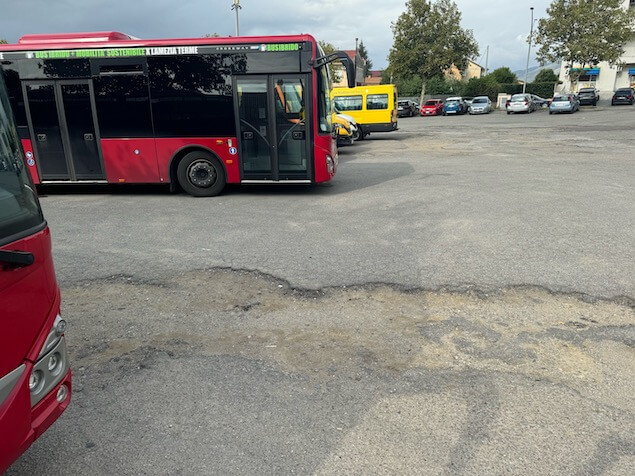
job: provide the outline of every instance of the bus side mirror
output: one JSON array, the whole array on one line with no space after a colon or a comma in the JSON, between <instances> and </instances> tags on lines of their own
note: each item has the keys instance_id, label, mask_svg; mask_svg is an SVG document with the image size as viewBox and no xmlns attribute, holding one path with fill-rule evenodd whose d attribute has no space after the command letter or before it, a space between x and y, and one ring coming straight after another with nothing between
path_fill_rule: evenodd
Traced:
<instances>
[{"instance_id":1,"label":"bus side mirror","mask_svg":"<svg viewBox=\"0 0 635 476\"><path fill-rule=\"evenodd\" d=\"M337 51L318 58L311 62L313 67L321 67L340 59L346 70L348 87L351 88L355 86L356 82L356 74L354 62L344 51Z\"/></svg>"}]
</instances>

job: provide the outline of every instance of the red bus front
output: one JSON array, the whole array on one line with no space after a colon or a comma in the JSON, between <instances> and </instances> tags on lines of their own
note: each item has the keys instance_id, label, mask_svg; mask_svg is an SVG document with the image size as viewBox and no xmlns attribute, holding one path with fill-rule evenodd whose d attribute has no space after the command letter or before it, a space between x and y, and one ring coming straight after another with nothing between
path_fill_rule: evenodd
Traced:
<instances>
[{"instance_id":1,"label":"red bus front","mask_svg":"<svg viewBox=\"0 0 635 476\"><path fill-rule=\"evenodd\" d=\"M51 251L51 238L24 161L2 77L0 76L0 353L0 473L4 472L61 414L70 403L71 377L64 335L65 323L60 316L60 293L56 282Z\"/></svg>"}]
</instances>

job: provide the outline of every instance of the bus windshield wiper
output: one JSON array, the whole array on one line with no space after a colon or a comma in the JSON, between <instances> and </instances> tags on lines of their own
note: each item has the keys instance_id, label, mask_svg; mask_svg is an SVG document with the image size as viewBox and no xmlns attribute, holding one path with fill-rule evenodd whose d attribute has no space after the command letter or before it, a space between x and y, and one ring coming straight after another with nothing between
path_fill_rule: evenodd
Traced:
<instances>
[{"instance_id":1,"label":"bus windshield wiper","mask_svg":"<svg viewBox=\"0 0 635 476\"><path fill-rule=\"evenodd\" d=\"M9 264L7 265L18 267L29 266L34 263L34 255L29 252L16 251L8 250L0 250L0 263Z\"/></svg>"}]
</instances>

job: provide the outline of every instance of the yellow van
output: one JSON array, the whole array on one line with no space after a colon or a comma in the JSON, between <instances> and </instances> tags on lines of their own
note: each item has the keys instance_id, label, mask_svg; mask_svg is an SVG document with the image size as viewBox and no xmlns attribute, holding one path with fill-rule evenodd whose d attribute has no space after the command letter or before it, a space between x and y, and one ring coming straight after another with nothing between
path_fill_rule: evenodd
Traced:
<instances>
[{"instance_id":1,"label":"yellow van","mask_svg":"<svg viewBox=\"0 0 635 476\"><path fill-rule=\"evenodd\" d=\"M373 132L387 132L397 130L397 90L395 85L377 85L375 86L359 86L352 88L333 88L331 94L336 112L352 116L359 126L361 131L359 138L363 139L367 135Z\"/></svg>"}]
</instances>

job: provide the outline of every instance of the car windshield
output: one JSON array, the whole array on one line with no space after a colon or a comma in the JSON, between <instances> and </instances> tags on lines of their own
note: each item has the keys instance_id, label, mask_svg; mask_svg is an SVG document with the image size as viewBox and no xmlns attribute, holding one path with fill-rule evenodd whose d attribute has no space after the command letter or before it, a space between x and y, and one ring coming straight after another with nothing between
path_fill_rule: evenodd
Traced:
<instances>
[{"instance_id":1,"label":"car windshield","mask_svg":"<svg viewBox=\"0 0 635 476\"><path fill-rule=\"evenodd\" d=\"M569 98L565 96L556 96L558 97L554 97L553 101L556 102L569 102Z\"/></svg>"},{"instance_id":2,"label":"car windshield","mask_svg":"<svg viewBox=\"0 0 635 476\"><path fill-rule=\"evenodd\" d=\"M592 89L582 89L578 92L583 93L592 93L595 91Z\"/></svg>"},{"instance_id":3,"label":"car windshield","mask_svg":"<svg viewBox=\"0 0 635 476\"><path fill-rule=\"evenodd\" d=\"M615 94L619 96L626 96L630 94L630 90L629 90L623 89L625 90L617 90Z\"/></svg>"},{"instance_id":4,"label":"car windshield","mask_svg":"<svg viewBox=\"0 0 635 476\"><path fill-rule=\"evenodd\" d=\"M448 100L446 103L446 105L457 105L458 103L458 101L456 100Z\"/></svg>"},{"instance_id":5,"label":"car windshield","mask_svg":"<svg viewBox=\"0 0 635 476\"><path fill-rule=\"evenodd\" d=\"M398 104L400 106L406 106L408 105L407 101L399 101Z\"/></svg>"},{"instance_id":6,"label":"car windshield","mask_svg":"<svg viewBox=\"0 0 635 476\"><path fill-rule=\"evenodd\" d=\"M511 102L524 102L528 99L524 96L514 96L511 98Z\"/></svg>"},{"instance_id":7,"label":"car windshield","mask_svg":"<svg viewBox=\"0 0 635 476\"><path fill-rule=\"evenodd\" d=\"M474 104L487 103L487 99L485 98L476 98L471 102Z\"/></svg>"},{"instance_id":8,"label":"car windshield","mask_svg":"<svg viewBox=\"0 0 635 476\"><path fill-rule=\"evenodd\" d=\"M438 101L431 100L427 100L424 105L427 106L434 106L438 104Z\"/></svg>"}]
</instances>

